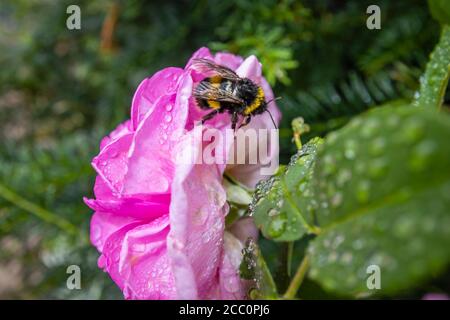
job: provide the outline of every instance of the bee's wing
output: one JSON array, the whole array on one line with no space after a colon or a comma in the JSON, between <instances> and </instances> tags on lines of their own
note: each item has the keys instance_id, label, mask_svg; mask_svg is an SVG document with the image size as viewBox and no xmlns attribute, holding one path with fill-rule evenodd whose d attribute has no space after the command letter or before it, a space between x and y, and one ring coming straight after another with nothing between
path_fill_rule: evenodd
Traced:
<instances>
[{"instance_id":1,"label":"bee's wing","mask_svg":"<svg viewBox=\"0 0 450 320\"><path fill-rule=\"evenodd\" d=\"M224 78L232 80L237 80L241 78L232 70L226 67L215 64L213 61L206 59L200 58L198 58L193 60L192 66L194 70L205 73L214 73Z\"/></svg>"},{"instance_id":2,"label":"bee's wing","mask_svg":"<svg viewBox=\"0 0 450 320\"><path fill-rule=\"evenodd\" d=\"M193 93L194 97L197 98L209 100L213 100L221 102L228 102L236 104L244 104L243 100L237 97L232 93L222 89L208 82L201 82L194 88Z\"/></svg>"}]
</instances>

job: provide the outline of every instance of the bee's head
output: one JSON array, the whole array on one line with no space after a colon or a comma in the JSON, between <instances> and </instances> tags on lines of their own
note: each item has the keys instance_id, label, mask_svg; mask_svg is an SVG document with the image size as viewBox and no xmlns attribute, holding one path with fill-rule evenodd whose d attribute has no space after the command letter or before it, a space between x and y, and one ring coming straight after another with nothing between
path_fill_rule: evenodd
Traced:
<instances>
[{"instance_id":1,"label":"bee's head","mask_svg":"<svg viewBox=\"0 0 450 320\"><path fill-rule=\"evenodd\" d=\"M260 101L262 102L260 103L258 108L257 108L251 113L254 115L258 115L263 113L266 112L269 104L269 102L264 101Z\"/></svg>"},{"instance_id":2,"label":"bee's head","mask_svg":"<svg viewBox=\"0 0 450 320\"><path fill-rule=\"evenodd\" d=\"M254 97L258 91L258 86L251 80L247 78L242 78L239 83L239 95L245 100L251 101Z\"/></svg>"}]
</instances>

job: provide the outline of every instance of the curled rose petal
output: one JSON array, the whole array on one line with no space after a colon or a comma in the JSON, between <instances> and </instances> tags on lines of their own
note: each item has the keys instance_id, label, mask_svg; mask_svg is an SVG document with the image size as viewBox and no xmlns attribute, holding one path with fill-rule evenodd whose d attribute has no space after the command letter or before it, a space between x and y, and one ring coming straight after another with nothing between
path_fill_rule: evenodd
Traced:
<instances>
[{"instance_id":1,"label":"curled rose petal","mask_svg":"<svg viewBox=\"0 0 450 320\"><path fill-rule=\"evenodd\" d=\"M236 72L240 77L245 78L249 78L259 84L262 73L262 66L255 56L252 55L245 59L242 63L237 69Z\"/></svg>"},{"instance_id":2,"label":"curled rose petal","mask_svg":"<svg viewBox=\"0 0 450 320\"><path fill-rule=\"evenodd\" d=\"M219 278L220 298L230 300L241 300L245 298L247 289L239 274L239 269L242 259L243 244L229 232L224 232L224 254L220 270Z\"/></svg>"},{"instance_id":3,"label":"curled rose petal","mask_svg":"<svg viewBox=\"0 0 450 320\"><path fill-rule=\"evenodd\" d=\"M107 145L113 141L123 136L132 132L131 127L131 122L132 121L128 120L123 123L119 125L116 129L111 132L110 135L103 138L100 143L100 150L101 150Z\"/></svg>"},{"instance_id":4,"label":"curled rose petal","mask_svg":"<svg viewBox=\"0 0 450 320\"><path fill-rule=\"evenodd\" d=\"M129 195L136 195L148 193L165 193L169 191L170 184L173 173L173 167L171 159L171 150L183 133L186 122L189 102L186 96L186 91L190 91L192 87L192 82L189 77L185 77L185 80L179 89L177 94L168 95L160 97L155 104L155 112L148 113L146 117L139 125L135 133L133 141L130 147L128 170L124 180L124 188L123 193Z\"/></svg>"},{"instance_id":5,"label":"curled rose petal","mask_svg":"<svg viewBox=\"0 0 450 320\"><path fill-rule=\"evenodd\" d=\"M213 57L209 49L205 47L202 47L195 52L189 60L185 67L185 69L189 69L192 65L194 59L206 58L209 59L213 60Z\"/></svg>"},{"instance_id":6,"label":"curled rose petal","mask_svg":"<svg viewBox=\"0 0 450 320\"><path fill-rule=\"evenodd\" d=\"M147 113L153 111L154 103L162 96L176 92L179 77L184 73L182 68L178 68L168 67L156 73L150 78L144 79L139 85L134 95L131 110L131 120L133 128L136 129Z\"/></svg>"},{"instance_id":7,"label":"curled rose petal","mask_svg":"<svg viewBox=\"0 0 450 320\"><path fill-rule=\"evenodd\" d=\"M95 211L107 212L119 217L121 216L130 217L146 221L152 220L160 216L168 213L169 207L169 202L159 201L150 201L133 198L124 198L116 200L98 200L85 198L84 201L89 207Z\"/></svg>"},{"instance_id":8,"label":"curled rose petal","mask_svg":"<svg viewBox=\"0 0 450 320\"><path fill-rule=\"evenodd\" d=\"M181 299L199 299L206 298L214 287L222 252L224 220L227 211L225 192L221 184L221 176L218 170L213 166L202 164L186 164L177 165L171 193L178 196L172 200L170 210L171 229L168 240L168 252L172 259L172 267L178 294ZM194 144L187 138L180 142L179 148L195 148L188 153L197 154L201 152L201 143ZM186 152L184 149L179 152Z\"/></svg>"},{"instance_id":9,"label":"curled rose petal","mask_svg":"<svg viewBox=\"0 0 450 320\"><path fill-rule=\"evenodd\" d=\"M127 171L127 155L133 139L133 133L127 133L114 140L108 144L101 150L100 154L93 159L92 165L97 172L113 193L120 193L123 187L123 180Z\"/></svg>"},{"instance_id":10,"label":"curled rose petal","mask_svg":"<svg viewBox=\"0 0 450 320\"><path fill-rule=\"evenodd\" d=\"M125 297L131 299L163 299L174 298L176 295L173 284L173 277L169 267L169 263L166 251L166 238L169 231L169 220L167 214L147 224L143 224L127 232L123 240L120 255L119 266L118 271L124 280L124 289Z\"/></svg>"},{"instance_id":11,"label":"curled rose petal","mask_svg":"<svg viewBox=\"0 0 450 320\"><path fill-rule=\"evenodd\" d=\"M111 213L106 212L96 211L91 220L90 231L90 239L92 243L96 246L99 251L103 251L104 244L110 236L118 230L130 224L138 222L139 220L132 217L122 216L117 216Z\"/></svg>"},{"instance_id":12,"label":"curled rose petal","mask_svg":"<svg viewBox=\"0 0 450 320\"><path fill-rule=\"evenodd\" d=\"M128 231L142 224L139 220L134 222L123 224L117 223L118 230L113 229L114 225L110 225L109 228L102 229L105 233L104 239L105 238L101 251L102 253L98 261L98 266L108 273L122 291L124 288L124 283L126 279L120 274L118 270L119 268L120 254L122 247L124 237ZM99 224L99 228L103 228L101 219L94 221ZM93 226L91 226L91 238L92 236L92 230ZM110 221L109 217L106 221Z\"/></svg>"}]
</instances>

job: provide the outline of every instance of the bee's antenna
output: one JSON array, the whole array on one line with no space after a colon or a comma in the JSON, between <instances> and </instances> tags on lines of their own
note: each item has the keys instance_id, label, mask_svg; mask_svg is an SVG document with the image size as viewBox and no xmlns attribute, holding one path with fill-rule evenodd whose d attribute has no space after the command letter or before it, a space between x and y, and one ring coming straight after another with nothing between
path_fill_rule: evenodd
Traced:
<instances>
[{"instance_id":1,"label":"bee's antenna","mask_svg":"<svg viewBox=\"0 0 450 320\"><path fill-rule=\"evenodd\" d=\"M268 104L274 101L282 99L282 97L278 97L274 98L267 102L267 104Z\"/></svg>"},{"instance_id":2,"label":"bee's antenna","mask_svg":"<svg viewBox=\"0 0 450 320\"><path fill-rule=\"evenodd\" d=\"M274 120L269 110L267 109L266 108L266 112L268 112L273 123L275 128L278 129L277 125L276 125ZM278 97L274 98L267 102L267 105L272 102L278 100L282 99L282 97Z\"/></svg>"},{"instance_id":3,"label":"bee's antenna","mask_svg":"<svg viewBox=\"0 0 450 320\"><path fill-rule=\"evenodd\" d=\"M278 129L278 128L269 110L267 108L266 111L269 115L272 121L275 128Z\"/></svg>"}]
</instances>

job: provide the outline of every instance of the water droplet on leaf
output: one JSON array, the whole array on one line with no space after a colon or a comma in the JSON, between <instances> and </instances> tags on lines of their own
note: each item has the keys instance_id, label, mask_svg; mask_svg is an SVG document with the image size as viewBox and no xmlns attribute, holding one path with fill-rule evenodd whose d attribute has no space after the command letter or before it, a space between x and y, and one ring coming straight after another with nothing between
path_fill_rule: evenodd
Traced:
<instances>
[{"instance_id":1,"label":"water droplet on leaf","mask_svg":"<svg viewBox=\"0 0 450 320\"><path fill-rule=\"evenodd\" d=\"M286 215L287 214L284 213L277 215L270 220L268 230L268 235L272 238L276 238L282 235L286 228L287 220Z\"/></svg>"},{"instance_id":2,"label":"water droplet on leaf","mask_svg":"<svg viewBox=\"0 0 450 320\"><path fill-rule=\"evenodd\" d=\"M357 200L361 203L367 203L369 199L370 183L370 182L365 180L360 182L359 183L357 187L356 194Z\"/></svg>"}]
</instances>

